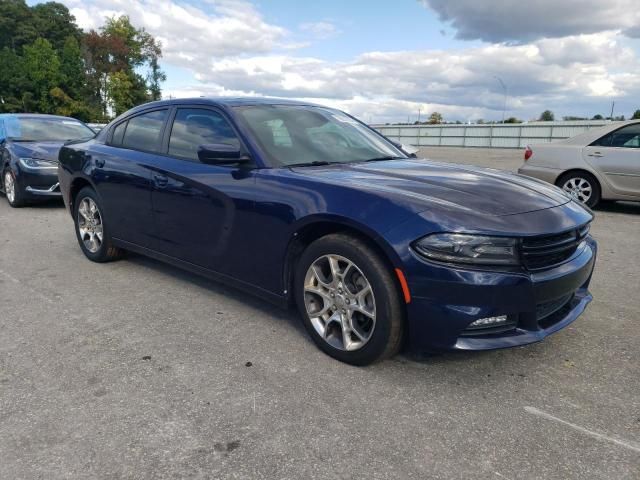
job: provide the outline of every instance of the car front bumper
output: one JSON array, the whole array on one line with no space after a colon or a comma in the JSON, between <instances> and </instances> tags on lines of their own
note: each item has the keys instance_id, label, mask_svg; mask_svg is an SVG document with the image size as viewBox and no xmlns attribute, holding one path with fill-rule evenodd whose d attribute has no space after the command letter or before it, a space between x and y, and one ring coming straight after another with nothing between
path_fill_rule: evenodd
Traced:
<instances>
[{"instance_id":1,"label":"car front bumper","mask_svg":"<svg viewBox=\"0 0 640 480\"><path fill-rule=\"evenodd\" d=\"M29 171L21 170L16 178L18 185L24 193L25 197L32 199L44 198L61 197L60 187L56 170L50 171Z\"/></svg>"},{"instance_id":2,"label":"car front bumper","mask_svg":"<svg viewBox=\"0 0 640 480\"><path fill-rule=\"evenodd\" d=\"M568 261L551 269L535 273L515 272L473 271L426 263L416 257L414 261L422 263L424 273L418 277L413 276L409 284L412 300L407 306L410 348L416 351L439 350L483 350L512 347L536 342L572 323L584 310L592 298L588 288L596 259L597 243L588 236L587 247ZM477 320L506 315L510 324L503 328L469 329L470 325Z\"/></svg>"}]
</instances>

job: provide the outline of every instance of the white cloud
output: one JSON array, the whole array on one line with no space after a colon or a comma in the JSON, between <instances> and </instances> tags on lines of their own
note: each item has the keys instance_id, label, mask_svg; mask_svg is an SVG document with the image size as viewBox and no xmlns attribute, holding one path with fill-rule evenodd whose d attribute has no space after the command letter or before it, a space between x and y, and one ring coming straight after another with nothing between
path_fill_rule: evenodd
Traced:
<instances>
[{"instance_id":1,"label":"white cloud","mask_svg":"<svg viewBox=\"0 0 640 480\"><path fill-rule=\"evenodd\" d=\"M563 34L610 27L612 12L628 0L598 3L595 8L603 18L589 25L593 16L586 6L576 10L570 22L547 5L548 26L542 28L535 20L536 8L521 6L545 4L546 0L517 3L508 21L500 16L495 32L502 39L521 40L528 35L548 36L545 29L553 29L561 38L541 38L525 43L497 43L453 50L415 50L366 52L346 61L339 62L296 54L294 50L322 37L339 33L331 22L321 21L299 25L295 35L280 26L268 22L254 5L244 0L203 0L198 7L172 0L66 0L82 28L98 28L106 15L128 14L135 25L144 27L163 43L164 64L187 68L195 78L164 92L172 96L225 95L257 95L304 98L347 109L367 120L382 121L405 120L409 114L414 120L419 107L424 115L436 109L450 119L501 118L504 94L496 75L505 81L509 94L507 114L529 119L549 107L558 115L603 113L613 96L618 104L635 102L640 96L640 60L620 31L631 27L627 17L619 18L618 29L589 34ZM483 2L480 7L469 7L466 17L453 8L457 2L448 2L447 18L460 35L482 30L472 17L478 8L492 10L494 2ZM533 22L537 30L513 38L503 29L523 27L518 16L531 13L524 30ZM556 1L559 13L564 11L565 3ZM439 2L428 0L432 8Z\"/></svg>"},{"instance_id":2,"label":"white cloud","mask_svg":"<svg viewBox=\"0 0 640 480\"><path fill-rule=\"evenodd\" d=\"M162 41L165 60L176 65L192 67L195 62L209 63L212 58L246 54L256 54L269 52L284 43L288 32L284 28L266 22L258 10L250 3L244 0L212 0L206 3L200 8L184 3L167 0L94 0L84 1L73 0L66 2L81 27L85 29L97 28L104 23L105 17L125 14L129 15L134 25L143 27Z\"/></svg>"},{"instance_id":3,"label":"white cloud","mask_svg":"<svg viewBox=\"0 0 640 480\"><path fill-rule=\"evenodd\" d=\"M339 34L340 30L332 23L324 21L318 22L312 22L302 23L299 28L303 31L311 33L315 38L321 39L325 39L333 37Z\"/></svg>"}]
</instances>

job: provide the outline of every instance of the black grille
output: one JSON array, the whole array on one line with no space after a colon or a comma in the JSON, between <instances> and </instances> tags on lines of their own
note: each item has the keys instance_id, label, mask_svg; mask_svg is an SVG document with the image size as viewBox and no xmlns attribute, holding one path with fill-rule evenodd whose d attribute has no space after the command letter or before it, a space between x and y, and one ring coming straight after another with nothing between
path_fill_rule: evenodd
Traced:
<instances>
[{"instance_id":1,"label":"black grille","mask_svg":"<svg viewBox=\"0 0 640 480\"><path fill-rule=\"evenodd\" d=\"M589 223L576 229L558 234L526 238L522 240L522 254L525 267L530 270L538 270L548 268L562 263L571 257L575 252L578 246L587 235L589 231Z\"/></svg>"},{"instance_id":2,"label":"black grille","mask_svg":"<svg viewBox=\"0 0 640 480\"><path fill-rule=\"evenodd\" d=\"M562 297L562 298L543 303L536 306L536 319L539 321L543 320L562 308L573 296L573 292L572 294Z\"/></svg>"},{"instance_id":3,"label":"black grille","mask_svg":"<svg viewBox=\"0 0 640 480\"><path fill-rule=\"evenodd\" d=\"M548 328L564 318L572 308L572 301L574 298L574 293L571 294L556 300L544 303L537 306L536 311L536 318L539 326L544 329Z\"/></svg>"}]
</instances>

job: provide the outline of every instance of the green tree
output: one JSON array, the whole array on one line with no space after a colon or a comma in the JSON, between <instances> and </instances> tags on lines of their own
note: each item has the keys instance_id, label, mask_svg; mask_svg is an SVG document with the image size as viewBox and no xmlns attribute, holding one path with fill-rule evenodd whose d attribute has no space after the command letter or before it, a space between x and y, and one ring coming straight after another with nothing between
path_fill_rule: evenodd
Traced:
<instances>
[{"instance_id":1,"label":"green tree","mask_svg":"<svg viewBox=\"0 0 640 480\"><path fill-rule=\"evenodd\" d=\"M12 50L7 47L5 47L0 50L0 112L18 112L23 110L22 99L22 92L27 82L23 63L23 59Z\"/></svg>"},{"instance_id":2,"label":"green tree","mask_svg":"<svg viewBox=\"0 0 640 480\"><path fill-rule=\"evenodd\" d=\"M605 118L602 115L598 114L597 114L592 117L592 120L602 120Z\"/></svg>"},{"instance_id":3,"label":"green tree","mask_svg":"<svg viewBox=\"0 0 640 480\"><path fill-rule=\"evenodd\" d=\"M60 53L60 74L61 88L69 95L75 98L79 98L84 94L85 74L80 46L74 36L68 36Z\"/></svg>"},{"instance_id":4,"label":"green tree","mask_svg":"<svg viewBox=\"0 0 640 480\"><path fill-rule=\"evenodd\" d=\"M115 72L109 76L107 87L107 92L110 99L110 105L116 116L135 106L134 95L134 83L129 75L123 71Z\"/></svg>"},{"instance_id":5,"label":"green tree","mask_svg":"<svg viewBox=\"0 0 640 480\"><path fill-rule=\"evenodd\" d=\"M508 123L513 124L522 123L522 121L515 117L508 117L504 122L504 123Z\"/></svg>"},{"instance_id":6,"label":"green tree","mask_svg":"<svg viewBox=\"0 0 640 480\"><path fill-rule=\"evenodd\" d=\"M436 112L434 112L429 116L428 121L429 124L439 124L443 123L443 117L440 113Z\"/></svg>"},{"instance_id":7,"label":"green tree","mask_svg":"<svg viewBox=\"0 0 640 480\"><path fill-rule=\"evenodd\" d=\"M39 38L32 44L24 47L24 66L34 97L36 104L36 111L46 113L49 111L52 106L49 95L50 90L58 85L61 79L60 65L60 61L50 42L43 38Z\"/></svg>"},{"instance_id":8,"label":"green tree","mask_svg":"<svg viewBox=\"0 0 640 480\"><path fill-rule=\"evenodd\" d=\"M555 119L554 113L553 112L549 110L546 110L540 115L539 120L542 121L554 121Z\"/></svg>"},{"instance_id":9,"label":"green tree","mask_svg":"<svg viewBox=\"0 0 640 480\"><path fill-rule=\"evenodd\" d=\"M32 7L33 23L39 36L48 40L56 51L62 51L69 37L73 37L78 43L82 38L82 32L75 23L75 17L71 14L66 6L57 2L49 2L38 4Z\"/></svg>"},{"instance_id":10,"label":"green tree","mask_svg":"<svg viewBox=\"0 0 640 480\"><path fill-rule=\"evenodd\" d=\"M23 45L31 43L36 39L38 35L33 19L33 13L24 0L0 0L0 48L6 47L15 52L20 52Z\"/></svg>"},{"instance_id":11,"label":"green tree","mask_svg":"<svg viewBox=\"0 0 640 480\"><path fill-rule=\"evenodd\" d=\"M639 109L635 111L632 116L631 119L640 119L640 109Z\"/></svg>"}]
</instances>

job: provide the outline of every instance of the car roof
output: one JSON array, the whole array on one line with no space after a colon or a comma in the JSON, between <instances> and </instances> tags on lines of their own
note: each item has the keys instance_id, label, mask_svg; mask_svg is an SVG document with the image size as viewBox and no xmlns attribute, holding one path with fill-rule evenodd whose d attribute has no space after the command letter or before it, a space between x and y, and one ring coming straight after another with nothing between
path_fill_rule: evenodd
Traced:
<instances>
[{"instance_id":1,"label":"car roof","mask_svg":"<svg viewBox=\"0 0 640 480\"><path fill-rule=\"evenodd\" d=\"M178 104L183 105L196 104L200 105L205 104L216 106L225 106L229 107L242 106L269 105L288 105L311 106L320 106L310 102L296 100L266 97L191 97L189 98L182 98L163 100L146 103L135 108L135 109Z\"/></svg>"}]
</instances>

